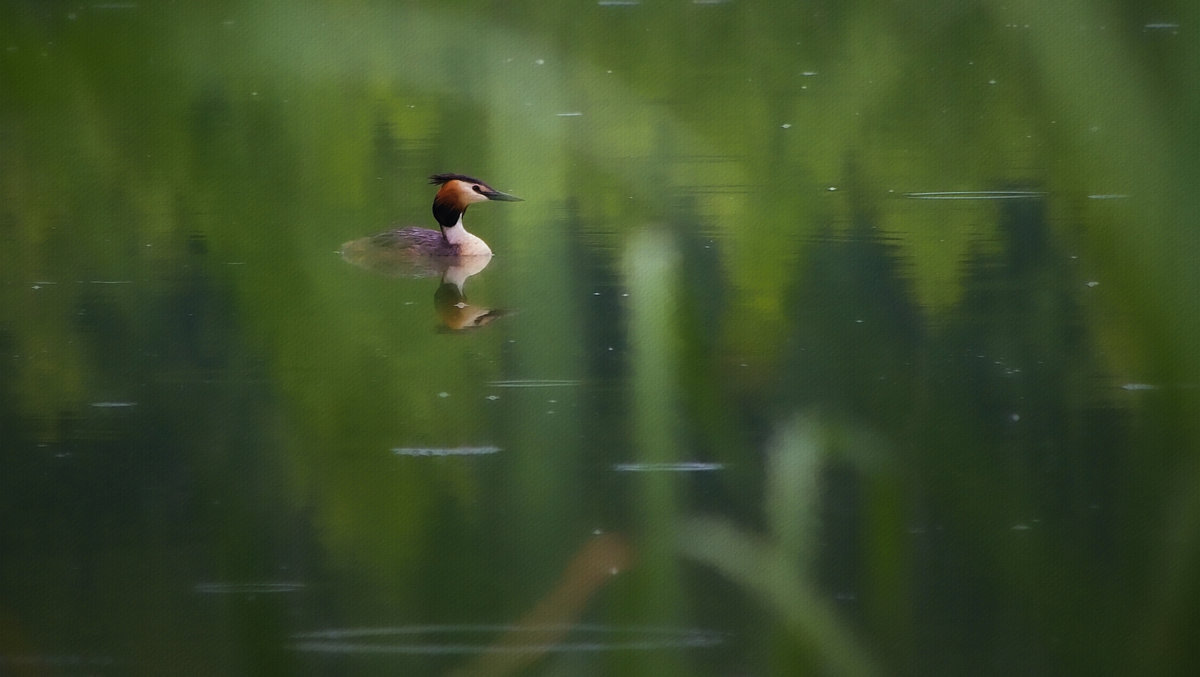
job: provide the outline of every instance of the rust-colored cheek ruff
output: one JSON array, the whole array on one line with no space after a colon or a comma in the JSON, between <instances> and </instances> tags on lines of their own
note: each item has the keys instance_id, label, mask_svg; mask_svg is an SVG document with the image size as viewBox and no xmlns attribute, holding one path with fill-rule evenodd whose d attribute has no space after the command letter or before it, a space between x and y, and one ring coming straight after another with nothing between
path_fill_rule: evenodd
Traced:
<instances>
[{"instance_id":1,"label":"rust-colored cheek ruff","mask_svg":"<svg viewBox=\"0 0 1200 677\"><path fill-rule=\"evenodd\" d=\"M465 209L469 203L468 199L469 191L466 184L457 180L451 180L442 185L434 197L435 204L439 203L449 207L457 209L461 211Z\"/></svg>"}]
</instances>

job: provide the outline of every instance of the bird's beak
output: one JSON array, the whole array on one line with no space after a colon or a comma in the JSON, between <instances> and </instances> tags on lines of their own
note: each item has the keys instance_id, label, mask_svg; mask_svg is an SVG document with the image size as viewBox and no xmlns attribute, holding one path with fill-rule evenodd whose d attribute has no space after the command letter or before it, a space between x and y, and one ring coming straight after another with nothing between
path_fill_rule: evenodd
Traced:
<instances>
[{"instance_id":1,"label":"bird's beak","mask_svg":"<svg viewBox=\"0 0 1200 677\"><path fill-rule=\"evenodd\" d=\"M480 193L490 200L495 201L522 201L524 199L492 189L487 189Z\"/></svg>"}]
</instances>

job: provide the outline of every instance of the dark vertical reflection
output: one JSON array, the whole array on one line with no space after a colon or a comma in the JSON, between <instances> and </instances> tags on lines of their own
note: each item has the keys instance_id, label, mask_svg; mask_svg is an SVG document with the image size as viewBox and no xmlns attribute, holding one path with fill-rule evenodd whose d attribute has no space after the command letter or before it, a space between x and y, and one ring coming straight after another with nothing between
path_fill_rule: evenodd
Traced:
<instances>
[{"instance_id":1,"label":"dark vertical reflection","mask_svg":"<svg viewBox=\"0 0 1200 677\"><path fill-rule=\"evenodd\" d=\"M870 218L860 214L845 236L826 229L801 265L801 272L786 304L791 319L790 343L784 357L784 370L772 408L781 411L819 403L829 404L850 415L865 418L899 428L911 414L913 381L920 337L919 317L890 246L877 236Z\"/></svg>"},{"instance_id":2,"label":"dark vertical reflection","mask_svg":"<svg viewBox=\"0 0 1200 677\"><path fill-rule=\"evenodd\" d=\"M385 119L382 110L376 114L371 154L372 170L367 190L370 197L368 202L377 208L370 216L374 224L379 227L396 223L397 215L405 213L401 206L414 202L403 198L412 196L412 192L400 190L406 183L408 177L421 175L421 171L413 170L406 161L406 141L398 137L392 124ZM412 186L413 190L419 186Z\"/></svg>"},{"instance_id":3,"label":"dark vertical reflection","mask_svg":"<svg viewBox=\"0 0 1200 677\"><path fill-rule=\"evenodd\" d=\"M48 431L36 433L24 426L6 392L0 399L0 424L4 429L5 472L0 475L0 550L4 553L0 586L1 611L17 625L38 628L36 643L10 659L38 664L61 659L168 672L179 661L225 673L232 655L259 674L286 674L289 656L281 652L283 595L215 597L196 593L198 583L274 581L304 577L299 534L288 528L274 458L262 451L272 443L271 400L255 357L236 338L237 323L228 287L209 270L206 245L201 235L181 235L161 280L112 284L80 283L63 291L79 290L73 312L76 333L89 362L89 400L78 409L64 410ZM209 644L194 642L197 633L226 638ZM143 647L129 648L128 638L137 636Z\"/></svg>"},{"instance_id":4,"label":"dark vertical reflection","mask_svg":"<svg viewBox=\"0 0 1200 677\"><path fill-rule=\"evenodd\" d=\"M927 642L949 635L994 657L1007 669L1022 670L1054 665L1101 666L1107 658L1105 651L1077 651L1073 641L1053 645L1043 640L1053 626L1068 636L1076 626L1085 634L1105 631L1088 623L1085 630L1069 621L1078 614L1109 612L1122 596L1108 578L1122 553L1106 546L1110 525L1105 516L1118 498L1111 493L1113 458L1128 442L1120 412L1109 408L1092 393L1100 371L1092 338L1085 331L1077 298L1082 285L1071 272L1069 258L1049 235L1043 200L1007 200L999 206L1000 253L975 255L969 264L965 296L929 346L929 379L937 388L922 432L930 443L923 470L930 477L957 478L923 486L925 556L931 589L936 582L941 592L929 595ZM982 616L1008 620L1003 631L960 622L961 618ZM966 574L986 563L991 570L985 578ZM1013 646L1034 646L1034 653L1015 652Z\"/></svg>"},{"instance_id":5,"label":"dark vertical reflection","mask_svg":"<svg viewBox=\"0 0 1200 677\"><path fill-rule=\"evenodd\" d=\"M930 669L968 670L984 657L1007 670L1022 672L1082 665L1098 667L1111 658L1105 650L1075 651L1080 644L1047 642L1051 629L1070 636L1076 614L1109 615L1130 601L1113 582L1134 554L1113 539L1113 510L1120 500L1118 474L1131 437L1127 418L1094 390L1101 370L1076 297L1082 286L1047 227L1044 201L1004 200L997 208L999 242L971 259L960 305L931 322L923 321L892 249L877 233L869 216L860 214L844 237L829 231L812 246L786 304L795 315L772 410L812 406L880 432L893 444L896 462L889 490L870 483L855 464L833 462L824 477L822 578L846 609L893 647L916 647L892 659L922 673ZM873 578L895 570L906 557L911 563L916 605L911 628L882 622L902 611L874 607L869 594L883 589ZM912 537L897 549L880 552L873 525L881 517ZM1106 629L1087 623L1075 640ZM947 642L963 651L945 652Z\"/></svg>"},{"instance_id":6,"label":"dark vertical reflection","mask_svg":"<svg viewBox=\"0 0 1200 677\"><path fill-rule=\"evenodd\" d=\"M778 420L791 411L815 410L830 420L881 433L891 443L912 439L921 408L922 351L929 339L892 245L879 235L873 215L860 210L846 232L825 228L810 245L784 304L790 314L789 341L782 355L782 367L768 411ZM877 640L871 647L897 665L911 661L912 619L905 593L895 593L896 586L906 586L909 548L886 535L906 529L908 497L903 475L871 480L851 457L834 453L821 471L820 548L814 572L840 609Z\"/></svg>"}]
</instances>

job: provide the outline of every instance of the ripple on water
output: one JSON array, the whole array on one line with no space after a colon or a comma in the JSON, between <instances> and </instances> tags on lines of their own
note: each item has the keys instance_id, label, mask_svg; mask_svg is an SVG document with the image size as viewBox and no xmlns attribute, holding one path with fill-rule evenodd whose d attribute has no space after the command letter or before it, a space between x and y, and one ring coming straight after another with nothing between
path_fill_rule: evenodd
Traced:
<instances>
[{"instance_id":1,"label":"ripple on water","mask_svg":"<svg viewBox=\"0 0 1200 677\"><path fill-rule=\"evenodd\" d=\"M192 588L195 592L203 594L261 594L294 592L305 588L305 583L293 581L259 581L257 582L208 582L198 583Z\"/></svg>"},{"instance_id":2,"label":"ripple on water","mask_svg":"<svg viewBox=\"0 0 1200 677\"><path fill-rule=\"evenodd\" d=\"M708 472L722 470L726 467L723 463L701 462L678 462L674 463L619 463L612 466L613 471L626 472Z\"/></svg>"},{"instance_id":3,"label":"ripple on water","mask_svg":"<svg viewBox=\"0 0 1200 677\"><path fill-rule=\"evenodd\" d=\"M581 385L581 381L577 379L513 379L509 380L502 380L492 381L488 383L489 386L501 388L535 388L558 387L576 387Z\"/></svg>"},{"instance_id":4,"label":"ripple on water","mask_svg":"<svg viewBox=\"0 0 1200 677\"><path fill-rule=\"evenodd\" d=\"M709 648L725 642L725 634L710 630L693 628L639 627L618 627L602 625L544 625L464 624L460 625L425 625L332 629L294 634L291 648L296 651L342 654L469 655L493 653L563 653L652 650L674 648ZM496 634L527 634L532 640L528 643L496 644L491 641ZM572 638L546 645L536 640L548 633L555 633L566 630Z\"/></svg>"},{"instance_id":5,"label":"ripple on water","mask_svg":"<svg viewBox=\"0 0 1200 677\"><path fill-rule=\"evenodd\" d=\"M502 450L500 447L487 445L481 446L466 446L441 448L431 447L398 447L391 450L393 454L402 456L425 457L440 456L470 456L494 454Z\"/></svg>"},{"instance_id":6,"label":"ripple on water","mask_svg":"<svg viewBox=\"0 0 1200 677\"><path fill-rule=\"evenodd\" d=\"M911 192L902 194L905 198L927 200L995 200L1018 199L1036 199L1044 197L1046 193L1039 191L1007 190L993 190L991 191L945 191Z\"/></svg>"}]
</instances>

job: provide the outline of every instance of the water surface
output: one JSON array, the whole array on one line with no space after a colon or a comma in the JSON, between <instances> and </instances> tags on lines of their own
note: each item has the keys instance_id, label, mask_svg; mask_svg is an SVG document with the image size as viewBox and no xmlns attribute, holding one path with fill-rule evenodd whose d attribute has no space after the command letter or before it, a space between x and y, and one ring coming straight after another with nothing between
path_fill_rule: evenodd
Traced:
<instances>
[{"instance_id":1,"label":"water surface","mask_svg":"<svg viewBox=\"0 0 1200 677\"><path fill-rule=\"evenodd\" d=\"M1196 10L1186 3L935 3L931 4L690 2L367 4L312 8L283 3L10 5L0 14L0 661L13 674L589 674L660 675L1189 673L1197 665L1200 381L1197 254ZM342 245L396 224L432 225L430 173L468 172L526 201L471 206L465 222L497 252L485 266L400 268L348 256Z\"/></svg>"}]
</instances>

